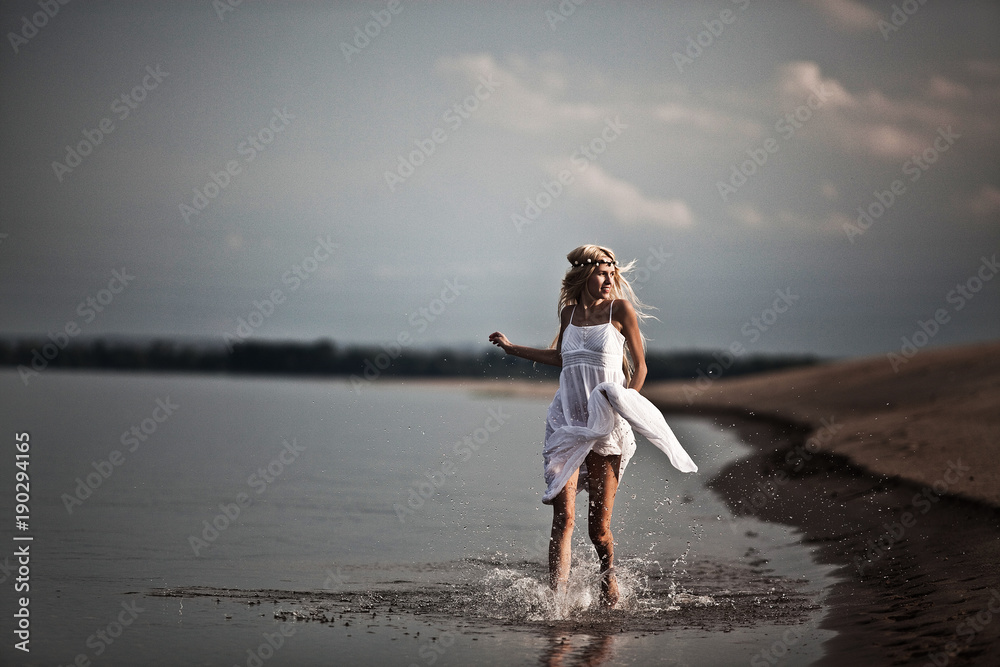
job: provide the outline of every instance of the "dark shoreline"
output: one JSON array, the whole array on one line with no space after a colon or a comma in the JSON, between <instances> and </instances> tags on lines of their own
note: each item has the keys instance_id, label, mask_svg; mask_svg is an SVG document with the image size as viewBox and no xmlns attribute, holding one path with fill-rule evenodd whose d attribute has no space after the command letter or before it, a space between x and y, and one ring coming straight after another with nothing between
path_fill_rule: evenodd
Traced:
<instances>
[{"instance_id":1,"label":"dark shoreline","mask_svg":"<svg viewBox=\"0 0 1000 667\"><path fill-rule=\"evenodd\" d=\"M0 366L14 367L26 385L48 368L167 373L206 373L256 377L346 378L365 383L381 379L417 379L446 378L480 380L499 380L517 377L522 380L556 380L560 371L554 367L530 362L508 355L488 345L428 348L417 348L408 340L386 344L339 344L329 339L307 340L274 340L242 335L200 339L116 337L85 337L74 340L62 333L16 338L0 334ZM715 363L717 352L695 349L680 351L647 351L648 380L691 379L707 376L704 369ZM758 354L737 360L726 370L730 377L821 363L819 356L804 354Z\"/></svg>"},{"instance_id":2,"label":"dark shoreline","mask_svg":"<svg viewBox=\"0 0 1000 667\"><path fill-rule=\"evenodd\" d=\"M804 544L818 546L821 562L837 566L838 583L832 586L825 601L829 611L820 627L839 633L824 644L826 655L818 665L989 665L990 650L1000 643L1000 513L995 508L910 483L899 478L876 475L852 463L845 457L806 446L813 427L737 409L704 409L683 412L713 419L717 424L734 424L742 439L759 451L730 465L706 484L721 495L736 516L749 515L764 521L789 525L801 530Z\"/></svg>"}]
</instances>

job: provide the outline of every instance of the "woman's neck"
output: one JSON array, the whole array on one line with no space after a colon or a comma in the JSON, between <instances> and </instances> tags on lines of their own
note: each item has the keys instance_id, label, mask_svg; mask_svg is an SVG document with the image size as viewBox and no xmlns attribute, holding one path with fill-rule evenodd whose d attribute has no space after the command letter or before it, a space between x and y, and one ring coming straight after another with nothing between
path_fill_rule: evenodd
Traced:
<instances>
[{"instance_id":1,"label":"woman's neck","mask_svg":"<svg viewBox=\"0 0 1000 667\"><path fill-rule=\"evenodd\" d=\"M582 296L577 304L585 310L589 310L597 306L601 306L610 300L604 298L596 300L587 296Z\"/></svg>"}]
</instances>

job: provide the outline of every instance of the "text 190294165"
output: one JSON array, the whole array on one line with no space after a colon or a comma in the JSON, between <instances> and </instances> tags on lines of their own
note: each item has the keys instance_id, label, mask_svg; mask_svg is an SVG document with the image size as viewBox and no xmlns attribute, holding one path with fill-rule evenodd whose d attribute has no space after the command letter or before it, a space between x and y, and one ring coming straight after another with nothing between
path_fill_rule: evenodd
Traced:
<instances>
[{"instance_id":1,"label":"text 190294165","mask_svg":"<svg viewBox=\"0 0 1000 667\"><path fill-rule=\"evenodd\" d=\"M20 595L16 597L16 611L14 615L16 625L14 633L18 640L15 644L15 648L29 653L30 631L29 601L30 581L30 542L33 538L28 534L30 514L30 477L29 473L30 455L30 435L26 432L15 433L15 526L17 530L13 538L15 542L14 555L17 568L17 575L14 579L14 592Z\"/></svg>"}]
</instances>

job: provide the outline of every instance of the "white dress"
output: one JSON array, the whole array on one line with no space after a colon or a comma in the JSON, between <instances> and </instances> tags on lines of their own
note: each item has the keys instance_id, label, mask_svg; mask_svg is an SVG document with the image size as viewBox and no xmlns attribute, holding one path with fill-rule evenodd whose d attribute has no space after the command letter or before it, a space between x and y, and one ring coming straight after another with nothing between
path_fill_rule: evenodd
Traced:
<instances>
[{"instance_id":1,"label":"white dress","mask_svg":"<svg viewBox=\"0 0 1000 667\"><path fill-rule=\"evenodd\" d=\"M592 450L601 455L621 455L619 481L635 450L634 428L668 456L672 465L683 472L696 472L697 467L677 440L658 408L633 389L626 389L622 367L625 338L611 323L609 310L609 323L580 327L572 324L572 316L563 333L561 352L562 367L558 389L548 409L543 454L547 488L541 501L549 505L579 467L578 491L587 487L585 457Z\"/></svg>"}]
</instances>

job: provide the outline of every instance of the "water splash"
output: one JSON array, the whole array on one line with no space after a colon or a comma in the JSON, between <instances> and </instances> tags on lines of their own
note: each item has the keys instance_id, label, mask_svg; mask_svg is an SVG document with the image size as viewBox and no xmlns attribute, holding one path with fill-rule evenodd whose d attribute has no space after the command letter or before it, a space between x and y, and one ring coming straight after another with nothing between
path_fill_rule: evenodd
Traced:
<instances>
[{"instance_id":1,"label":"water splash","mask_svg":"<svg viewBox=\"0 0 1000 667\"><path fill-rule=\"evenodd\" d=\"M566 587L557 594L541 581L520 571L512 569L497 569L487 575L483 582L483 595L480 599L479 614L492 618L516 621L526 621L533 622L551 620L559 620L571 617L574 611L581 611L589 608L591 601L590 591L581 588L577 577L572 576Z\"/></svg>"},{"instance_id":2,"label":"water splash","mask_svg":"<svg viewBox=\"0 0 1000 667\"><path fill-rule=\"evenodd\" d=\"M574 620L592 620L610 615L623 619L638 615L647 616L677 610L686 605L706 606L716 604L712 597L692 595L678 588L674 576L674 568L684 563L691 544L686 551L672 563L670 573L666 575L658 561L639 557L619 561L615 568L619 591L619 602L612 611L600 605L601 573L596 558L575 556L568 583L556 592L548 586L547 575L542 568L527 562L514 565L496 563L485 575L473 600L475 616L514 622L544 622Z\"/></svg>"},{"instance_id":3,"label":"water splash","mask_svg":"<svg viewBox=\"0 0 1000 667\"><path fill-rule=\"evenodd\" d=\"M670 582L667 595L670 604L664 611L676 611L685 606L714 606L718 604L711 596L703 595L694 595L684 590L678 590L677 582L678 578L677 565L681 566L679 575L686 575L687 558L692 544L688 542L684 551L672 562L668 578Z\"/></svg>"}]
</instances>

